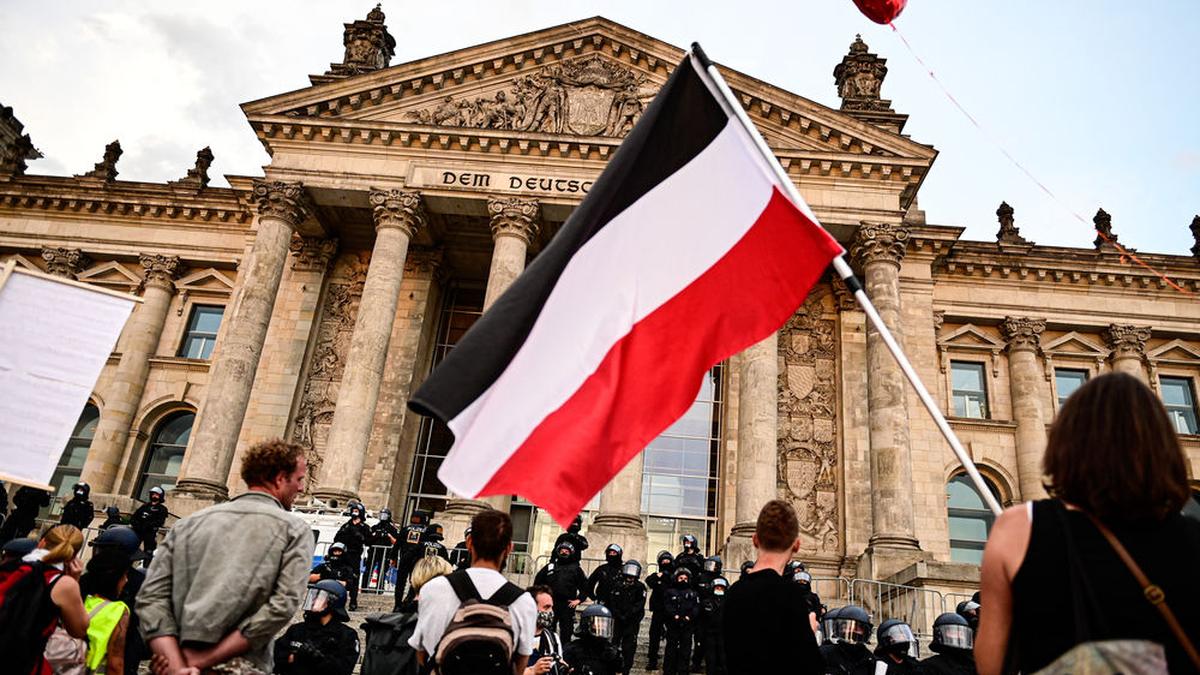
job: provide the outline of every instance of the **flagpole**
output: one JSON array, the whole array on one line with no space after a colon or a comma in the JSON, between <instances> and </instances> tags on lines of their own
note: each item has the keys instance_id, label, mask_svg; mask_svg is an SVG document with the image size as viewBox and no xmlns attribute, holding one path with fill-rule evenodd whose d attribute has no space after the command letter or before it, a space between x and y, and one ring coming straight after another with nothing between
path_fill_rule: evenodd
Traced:
<instances>
[{"instance_id":1,"label":"flagpole","mask_svg":"<svg viewBox=\"0 0 1200 675\"><path fill-rule=\"evenodd\" d=\"M847 286L907 378L987 505L995 515L1000 515L1002 508L938 406L893 335L866 294L864 288L842 255L832 260L834 269ZM708 75L710 87L724 105L726 112L739 121L773 172L777 183L785 191L795 204L805 203L794 184L749 118L715 65L707 56L699 44L694 42L689 56L699 63L698 71Z\"/></svg>"}]
</instances>

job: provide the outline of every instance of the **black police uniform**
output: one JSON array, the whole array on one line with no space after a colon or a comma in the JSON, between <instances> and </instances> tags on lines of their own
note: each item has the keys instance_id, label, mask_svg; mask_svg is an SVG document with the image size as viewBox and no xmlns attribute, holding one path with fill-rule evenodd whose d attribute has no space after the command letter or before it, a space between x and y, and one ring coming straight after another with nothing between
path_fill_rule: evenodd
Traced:
<instances>
[{"instance_id":1,"label":"black police uniform","mask_svg":"<svg viewBox=\"0 0 1200 675\"><path fill-rule=\"evenodd\" d=\"M534 581L535 585L546 585L550 587L553 600L555 616L559 629L560 638L564 644L570 642L574 627L575 611L568 603L575 600L584 600L587 595L587 578L577 562L573 561L570 556L564 559L556 555L555 559L543 567L537 574Z\"/></svg>"},{"instance_id":2,"label":"black police uniform","mask_svg":"<svg viewBox=\"0 0 1200 675\"><path fill-rule=\"evenodd\" d=\"M920 675L975 675L976 669L972 651L966 650L943 648L943 652L920 662L918 668L914 671Z\"/></svg>"},{"instance_id":3,"label":"black police uniform","mask_svg":"<svg viewBox=\"0 0 1200 675\"><path fill-rule=\"evenodd\" d=\"M350 675L359 658L359 639L355 631L336 619L322 625L319 618L306 618L304 622L291 625L284 634L276 640L274 647L275 673L282 675Z\"/></svg>"},{"instance_id":4,"label":"black police uniform","mask_svg":"<svg viewBox=\"0 0 1200 675\"><path fill-rule=\"evenodd\" d=\"M364 549L371 538L371 530L362 519L355 523L352 517L340 527L334 538L334 542L339 542L345 544L346 550L343 556L345 563L353 572L353 582L347 586L349 598L349 610L357 610L358 584L362 563L362 556Z\"/></svg>"},{"instance_id":5,"label":"black police uniform","mask_svg":"<svg viewBox=\"0 0 1200 675\"><path fill-rule=\"evenodd\" d=\"M664 675L686 675L689 671L694 631L700 608L699 596L691 586L681 587L673 585L664 595L665 622L667 643L664 655L663 668Z\"/></svg>"},{"instance_id":6,"label":"black police uniform","mask_svg":"<svg viewBox=\"0 0 1200 675\"><path fill-rule=\"evenodd\" d=\"M876 658L864 644L844 642L832 643L820 646L820 653L826 664L826 673L832 675L874 675Z\"/></svg>"},{"instance_id":7,"label":"black police uniform","mask_svg":"<svg viewBox=\"0 0 1200 675\"><path fill-rule=\"evenodd\" d=\"M702 634L702 641L698 641L696 649L703 649L705 668L706 675L722 675L726 672L724 643L722 626L724 597L716 595L713 591L713 584L710 580L707 596L701 597L699 630ZM694 659L694 664L699 662L699 659Z\"/></svg>"},{"instance_id":8,"label":"black police uniform","mask_svg":"<svg viewBox=\"0 0 1200 675\"><path fill-rule=\"evenodd\" d=\"M117 526L122 526L127 525L122 517L118 508L114 506L111 506L106 509L106 518L99 528L101 530L105 530Z\"/></svg>"},{"instance_id":9,"label":"black police uniform","mask_svg":"<svg viewBox=\"0 0 1200 675\"><path fill-rule=\"evenodd\" d=\"M95 509L93 503L89 498L90 490L85 488L76 493L64 506L60 520L61 524L70 524L82 530L86 529L93 521L95 517Z\"/></svg>"},{"instance_id":10,"label":"black police uniform","mask_svg":"<svg viewBox=\"0 0 1200 675\"><path fill-rule=\"evenodd\" d=\"M471 561L471 557L464 539L449 550L450 562L457 570L462 570L470 567Z\"/></svg>"},{"instance_id":11,"label":"black police uniform","mask_svg":"<svg viewBox=\"0 0 1200 675\"><path fill-rule=\"evenodd\" d=\"M163 503L147 502L137 509L130 518L130 526L139 537L144 551L152 554L157 546L157 533L165 524L168 514L167 507Z\"/></svg>"},{"instance_id":12,"label":"black police uniform","mask_svg":"<svg viewBox=\"0 0 1200 675\"><path fill-rule=\"evenodd\" d=\"M705 639L708 633L707 618L703 610L704 601L712 597L713 581L722 574L719 562L717 568L713 573L702 569L692 578L696 580L695 586L701 603L701 611L698 617L694 633L694 646L692 654L692 671L697 672L701 671L701 662L706 656Z\"/></svg>"},{"instance_id":13,"label":"black police uniform","mask_svg":"<svg viewBox=\"0 0 1200 675\"><path fill-rule=\"evenodd\" d=\"M348 588L356 575L350 566L346 564L345 554L337 557L328 556L311 570L310 574L317 574L320 580L334 580L342 583Z\"/></svg>"},{"instance_id":14,"label":"black police uniform","mask_svg":"<svg viewBox=\"0 0 1200 675\"><path fill-rule=\"evenodd\" d=\"M415 554L418 550L423 553L422 539L428 524L421 512L415 512L413 518L421 518L424 522L410 524L401 529L399 539L397 543L397 571L395 597L395 611L399 611L399 607L403 602L407 585L412 568L419 556Z\"/></svg>"},{"instance_id":15,"label":"black police uniform","mask_svg":"<svg viewBox=\"0 0 1200 675\"><path fill-rule=\"evenodd\" d=\"M39 510L50 505L51 497L49 492L28 486L22 486L14 493L12 500L13 510L0 528L0 545L16 538L23 538L36 527L36 521Z\"/></svg>"},{"instance_id":16,"label":"black police uniform","mask_svg":"<svg viewBox=\"0 0 1200 675\"><path fill-rule=\"evenodd\" d=\"M660 644L663 636L666 615L663 606L664 596L671 583L670 576L672 568L668 567L660 567L658 572L647 575L645 583L650 592L649 603L649 609L651 613L651 621L649 631L648 666L650 670L656 669L658 665Z\"/></svg>"},{"instance_id":17,"label":"black police uniform","mask_svg":"<svg viewBox=\"0 0 1200 675\"><path fill-rule=\"evenodd\" d=\"M681 567L686 567L692 572L691 579L693 587L697 584L703 569L704 557L698 552L689 553L687 552L682 552L674 557L674 569Z\"/></svg>"},{"instance_id":18,"label":"black police uniform","mask_svg":"<svg viewBox=\"0 0 1200 675\"><path fill-rule=\"evenodd\" d=\"M587 579L587 596L608 606L608 598L613 585L620 579L623 562L606 562L598 566Z\"/></svg>"},{"instance_id":19,"label":"black police uniform","mask_svg":"<svg viewBox=\"0 0 1200 675\"><path fill-rule=\"evenodd\" d=\"M897 662L885 654L877 652L877 662L887 664L886 675L910 675L920 672L920 662L916 659L906 653L899 654L901 661Z\"/></svg>"},{"instance_id":20,"label":"black police uniform","mask_svg":"<svg viewBox=\"0 0 1200 675\"><path fill-rule=\"evenodd\" d=\"M393 522L389 520L381 520L370 528L370 537L371 551L364 574L368 584L381 589L387 573L390 567L394 566L397 559L397 545L399 541L400 531ZM372 585L371 577L378 574L378 582Z\"/></svg>"},{"instance_id":21,"label":"black police uniform","mask_svg":"<svg viewBox=\"0 0 1200 675\"><path fill-rule=\"evenodd\" d=\"M571 557L571 560L578 563L581 560L582 554L589 546L588 540L581 534L577 531L573 532L567 531L559 535L552 550L556 550L565 542L571 543L574 548L574 552Z\"/></svg>"},{"instance_id":22,"label":"black police uniform","mask_svg":"<svg viewBox=\"0 0 1200 675\"><path fill-rule=\"evenodd\" d=\"M616 675L622 671L623 664L618 649L607 640L593 636L589 634L585 634L564 647L563 659L571 667L570 671L571 675Z\"/></svg>"},{"instance_id":23,"label":"black police uniform","mask_svg":"<svg viewBox=\"0 0 1200 675\"><path fill-rule=\"evenodd\" d=\"M620 649L623 665L620 672L629 673L635 658L638 634L641 622L645 615L646 595L646 587L640 580L622 574L608 588L608 598L604 603L612 612L614 619L613 641Z\"/></svg>"}]
</instances>

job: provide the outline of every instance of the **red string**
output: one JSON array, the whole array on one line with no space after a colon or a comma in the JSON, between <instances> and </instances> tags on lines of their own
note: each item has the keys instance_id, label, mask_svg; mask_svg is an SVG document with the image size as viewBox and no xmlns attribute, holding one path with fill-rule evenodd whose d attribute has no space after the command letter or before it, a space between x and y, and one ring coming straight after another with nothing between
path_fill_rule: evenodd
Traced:
<instances>
[{"instance_id":1,"label":"red string","mask_svg":"<svg viewBox=\"0 0 1200 675\"><path fill-rule=\"evenodd\" d=\"M1012 155L988 130L975 119L938 78L935 73L920 57L903 34L894 24L889 22L889 26L901 40L911 55L927 73L947 98L1011 163L1066 212L1085 225L1093 227L1100 239L1114 247L1122 255L1122 262L1132 261L1157 276L1174 289L1188 295L1193 295L1193 292L1181 286L1166 275L1144 261L1133 252L1121 245L1114 239L1097 229L1082 216L1066 204Z\"/></svg>"}]
</instances>

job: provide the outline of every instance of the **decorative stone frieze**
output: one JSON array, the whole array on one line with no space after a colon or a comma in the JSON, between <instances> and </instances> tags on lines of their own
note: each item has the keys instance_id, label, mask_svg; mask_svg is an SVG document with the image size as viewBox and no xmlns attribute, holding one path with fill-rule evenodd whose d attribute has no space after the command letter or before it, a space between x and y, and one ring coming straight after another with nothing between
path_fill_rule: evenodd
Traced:
<instances>
[{"instance_id":1,"label":"decorative stone frieze","mask_svg":"<svg viewBox=\"0 0 1200 675\"><path fill-rule=\"evenodd\" d=\"M1009 352L1022 351L1030 351L1037 353L1040 349L1041 336L1045 329L1046 323L1044 319L1008 316L1000 325L1001 333L1007 343Z\"/></svg>"},{"instance_id":2,"label":"decorative stone frieze","mask_svg":"<svg viewBox=\"0 0 1200 675\"><path fill-rule=\"evenodd\" d=\"M1107 346L1112 350L1113 359L1126 358L1136 358L1140 359L1144 357L1146 343L1151 336L1151 328L1125 324L1111 324L1104 334Z\"/></svg>"},{"instance_id":3,"label":"decorative stone frieze","mask_svg":"<svg viewBox=\"0 0 1200 675\"><path fill-rule=\"evenodd\" d=\"M47 265L46 271L51 275L74 279L90 264L90 260L82 250L77 248L55 247L42 247L41 256Z\"/></svg>"},{"instance_id":4,"label":"decorative stone frieze","mask_svg":"<svg viewBox=\"0 0 1200 675\"><path fill-rule=\"evenodd\" d=\"M876 262L887 262L898 267L905 256L906 247L910 234L909 228L900 225L863 222L855 232L850 251L853 260L860 266Z\"/></svg>"},{"instance_id":5,"label":"decorative stone frieze","mask_svg":"<svg viewBox=\"0 0 1200 675\"><path fill-rule=\"evenodd\" d=\"M284 221L294 230L311 215L312 205L302 184L297 182L255 180L253 186L251 198L257 213L260 217L269 217Z\"/></svg>"},{"instance_id":6,"label":"decorative stone frieze","mask_svg":"<svg viewBox=\"0 0 1200 675\"><path fill-rule=\"evenodd\" d=\"M856 35L855 40L850 46L848 53L836 67L833 72L839 95L842 100L841 109L851 111L868 111L891 112L890 101L881 99L880 90L887 73L886 60L868 51L868 47L862 40L860 35Z\"/></svg>"},{"instance_id":7,"label":"decorative stone frieze","mask_svg":"<svg viewBox=\"0 0 1200 675\"><path fill-rule=\"evenodd\" d=\"M105 148L103 159L94 166L93 170L77 176L87 178L97 178L107 182L111 182L115 180L118 174L117 163L123 152L119 140L115 140L109 144Z\"/></svg>"},{"instance_id":8,"label":"decorative stone frieze","mask_svg":"<svg viewBox=\"0 0 1200 675\"><path fill-rule=\"evenodd\" d=\"M519 237L527 246L539 230L539 220L540 204L538 200L515 197L488 197L488 211L491 217L490 226L494 239L504 236Z\"/></svg>"},{"instance_id":9,"label":"decorative stone frieze","mask_svg":"<svg viewBox=\"0 0 1200 675\"><path fill-rule=\"evenodd\" d=\"M291 269L298 271L324 271L328 266L338 248L338 240L334 238L310 237L295 234L289 245L289 250L292 256Z\"/></svg>"},{"instance_id":10,"label":"decorative stone frieze","mask_svg":"<svg viewBox=\"0 0 1200 675\"><path fill-rule=\"evenodd\" d=\"M1032 243L1019 234L1019 228L1015 227L1014 209L1005 202L1002 202L996 212L1000 224L1000 228L997 234L997 243L1002 244L1026 245Z\"/></svg>"},{"instance_id":11,"label":"decorative stone frieze","mask_svg":"<svg viewBox=\"0 0 1200 675\"><path fill-rule=\"evenodd\" d=\"M400 228L411 238L426 223L426 215L420 192L409 190L389 189L391 190L372 190L369 195L369 201L373 209L373 215L377 231L386 228Z\"/></svg>"},{"instance_id":12,"label":"decorative stone frieze","mask_svg":"<svg viewBox=\"0 0 1200 675\"><path fill-rule=\"evenodd\" d=\"M174 291L174 281L182 270L179 256L155 254L140 254L139 261L143 269L143 285L148 286L159 286L169 291Z\"/></svg>"}]
</instances>

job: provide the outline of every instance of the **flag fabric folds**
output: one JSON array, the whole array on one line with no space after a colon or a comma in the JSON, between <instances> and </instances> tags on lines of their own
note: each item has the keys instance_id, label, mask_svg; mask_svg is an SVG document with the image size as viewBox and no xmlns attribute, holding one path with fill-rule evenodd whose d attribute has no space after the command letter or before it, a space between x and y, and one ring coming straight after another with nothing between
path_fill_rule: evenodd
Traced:
<instances>
[{"instance_id":1,"label":"flag fabric folds","mask_svg":"<svg viewBox=\"0 0 1200 675\"><path fill-rule=\"evenodd\" d=\"M747 131L727 113L692 60L685 57L554 239L448 354L408 402L413 411L441 419L456 438L437 475L452 492L469 497L517 493L545 509L564 527L633 457L690 408L706 372L718 362L765 338L789 318L842 247L819 225L807 205L789 200Z\"/></svg>"}]
</instances>

